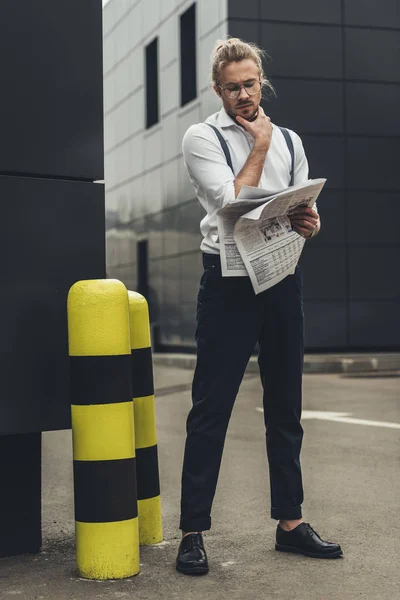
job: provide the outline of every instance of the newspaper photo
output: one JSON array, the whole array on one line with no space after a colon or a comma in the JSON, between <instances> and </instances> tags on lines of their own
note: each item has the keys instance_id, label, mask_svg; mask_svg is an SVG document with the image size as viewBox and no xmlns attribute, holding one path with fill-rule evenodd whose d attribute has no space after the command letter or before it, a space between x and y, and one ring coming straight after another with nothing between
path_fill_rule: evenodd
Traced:
<instances>
[{"instance_id":1,"label":"newspaper photo","mask_svg":"<svg viewBox=\"0 0 400 600\"><path fill-rule=\"evenodd\" d=\"M266 189L244 186L236 200L224 206L218 213L218 228L220 244L222 276L249 276L256 294L274 286L288 275L293 274L306 240L291 229L289 214L302 207L313 207L327 179L315 179L292 187L272 195Z\"/></svg>"}]
</instances>

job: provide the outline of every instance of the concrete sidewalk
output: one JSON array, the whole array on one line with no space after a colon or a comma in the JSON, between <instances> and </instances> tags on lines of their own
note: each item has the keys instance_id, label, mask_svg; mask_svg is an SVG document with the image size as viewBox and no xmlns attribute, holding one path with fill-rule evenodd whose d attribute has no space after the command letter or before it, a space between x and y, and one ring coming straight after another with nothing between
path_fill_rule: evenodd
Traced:
<instances>
[{"instance_id":1,"label":"concrete sidewalk","mask_svg":"<svg viewBox=\"0 0 400 600\"><path fill-rule=\"evenodd\" d=\"M395 353L341 354L306 354L304 362L304 373L309 374L363 373L369 373L387 371L400 371L400 353ZM194 370L196 359L195 354L166 353L153 353L153 360L155 365L162 366L166 366ZM249 362L247 372L258 372L257 358L253 355Z\"/></svg>"},{"instance_id":2,"label":"concrete sidewalk","mask_svg":"<svg viewBox=\"0 0 400 600\"><path fill-rule=\"evenodd\" d=\"M157 425L164 528L164 543L141 549L141 574L124 580L100 582L83 580L76 575L75 558L71 431L43 433L43 551L37 555L0 559L0 598L30 600L387 600L398 597L400 578L398 566L399 544L397 527L400 480L398 476L400 408L398 404L399 378L394 373L382 372L378 377L358 374L304 375L303 449L302 460L305 495L304 516L325 539L340 542L345 558L334 561L323 561L274 551L275 522L269 518L269 489L260 382L258 374L247 373L232 413L213 511L213 528L204 536L211 569L207 577L193 578L176 573L175 561L180 535L178 528L181 471L185 436L185 423L190 404L191 370L155 366ZM340 422L340 415L348 414L349 420Z\"/></svg>"}]
</instances>

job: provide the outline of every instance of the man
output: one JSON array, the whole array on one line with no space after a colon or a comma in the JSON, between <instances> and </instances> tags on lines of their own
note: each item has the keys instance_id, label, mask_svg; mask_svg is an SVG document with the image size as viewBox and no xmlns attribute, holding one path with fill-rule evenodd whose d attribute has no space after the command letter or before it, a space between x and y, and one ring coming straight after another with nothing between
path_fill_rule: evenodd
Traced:
<instances>
[{"instance_id":1,"label":"man","mask_svg":"<svg viewBox=\"0 0 400 600\"><path fill-rule=\"evenodd\" d=\"M212 60L212 77L214 89L224 106L204 123L191 126L184 136L183 145L184 159L197 196L207 213L201 223L204 272L201 281L198 299L196 340L197 344L197 363L193 383L193 405L187 421L187 436L183 468L180 528L182 532L176 567L181 573L198 574L208 572L208 563L201 532L211 528L211 511L230 414L249 359L257 341L259 345L259 366L264 392L263 398L271 493L271 517L279 521L276 533L276 549L314 557L333 558L343 555L338 544L323 541L308 523L303 523L301 506L303 499L302 478L299 458L303 432L300 422L303 355L303 318L300 275L298 270L270 289L255 296L249 277L222 277L216 215L217 210L237 197L243 184L279 191L288 187L290 181L291 155L281 129L271 123L260 105L263 88L273 88L263 74L261 49L235 38L219 43ZM292 228L306 239L314 237L320 229L320 219L314 209L302 208L290 216ZM308 166L300 138L294 132L290 132L294 148L294 184L308 180ZM216 127L227 143L232 164L231 170L217 134L209 125Z\"/></svg>"}]
</instances>

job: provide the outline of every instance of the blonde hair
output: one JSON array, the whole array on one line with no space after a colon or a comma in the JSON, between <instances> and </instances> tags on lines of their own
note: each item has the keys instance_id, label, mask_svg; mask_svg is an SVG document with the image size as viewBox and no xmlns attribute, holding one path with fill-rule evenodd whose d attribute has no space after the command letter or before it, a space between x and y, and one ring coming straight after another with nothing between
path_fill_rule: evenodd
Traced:
<instances>
[{"instance_id":1,"label":"blonde hair","mask_svg":"<svg viewBox=\"0 0 400 600\"><path fill-rule=\"evenodd\" d=\"M238 62L247 59L253 60L258 68L260 75L263 89L269 95L276 96L275 91L270 81L265 76L263 68L263 58L268 58L266 52L255 44L246 42L238 38L230 38L226 40L218 40L212 53L211 58L211 78L213 85L218 86L220 80L221 70L228 64L232 62Z\"/></svg>"}]
</instances>

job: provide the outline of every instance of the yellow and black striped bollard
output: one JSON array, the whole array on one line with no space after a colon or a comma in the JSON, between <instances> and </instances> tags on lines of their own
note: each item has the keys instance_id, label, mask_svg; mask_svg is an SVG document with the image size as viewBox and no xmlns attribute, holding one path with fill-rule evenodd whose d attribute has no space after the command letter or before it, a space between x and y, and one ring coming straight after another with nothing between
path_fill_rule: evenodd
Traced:
<instances>
[{"instance_id":1,"label":"yellow and black striped bollard","mask_svg":"<svg viewBox=\"0 0 400 600\"><path fill-rule=\"evenodd\" d=\"M137 480L139 524L139 537L141 545L149 545L161 542L163 538L157 443L153 374L149 317L147 301L142 295L134 292L128 292L130 308L130 320L132 359L132 375L133 387Z\"/></svg>"},{"instance_id":2,"label":"yellow and black striped bollard","mask_svg":"<svg viewBox=\"0 0 400 600\"><path fill-rule=\"evenodd\" d=\"M71 378L71 399L74 464L74 486L76 533L76 561L78 574L89 579L119 579L137 574L140 570L134 432L131 375L131 358L129 328L129 306L127 289L120 281L110 280L80 281L73 285L68 295L68 323Z\"/></svg>"}]
</instances>

